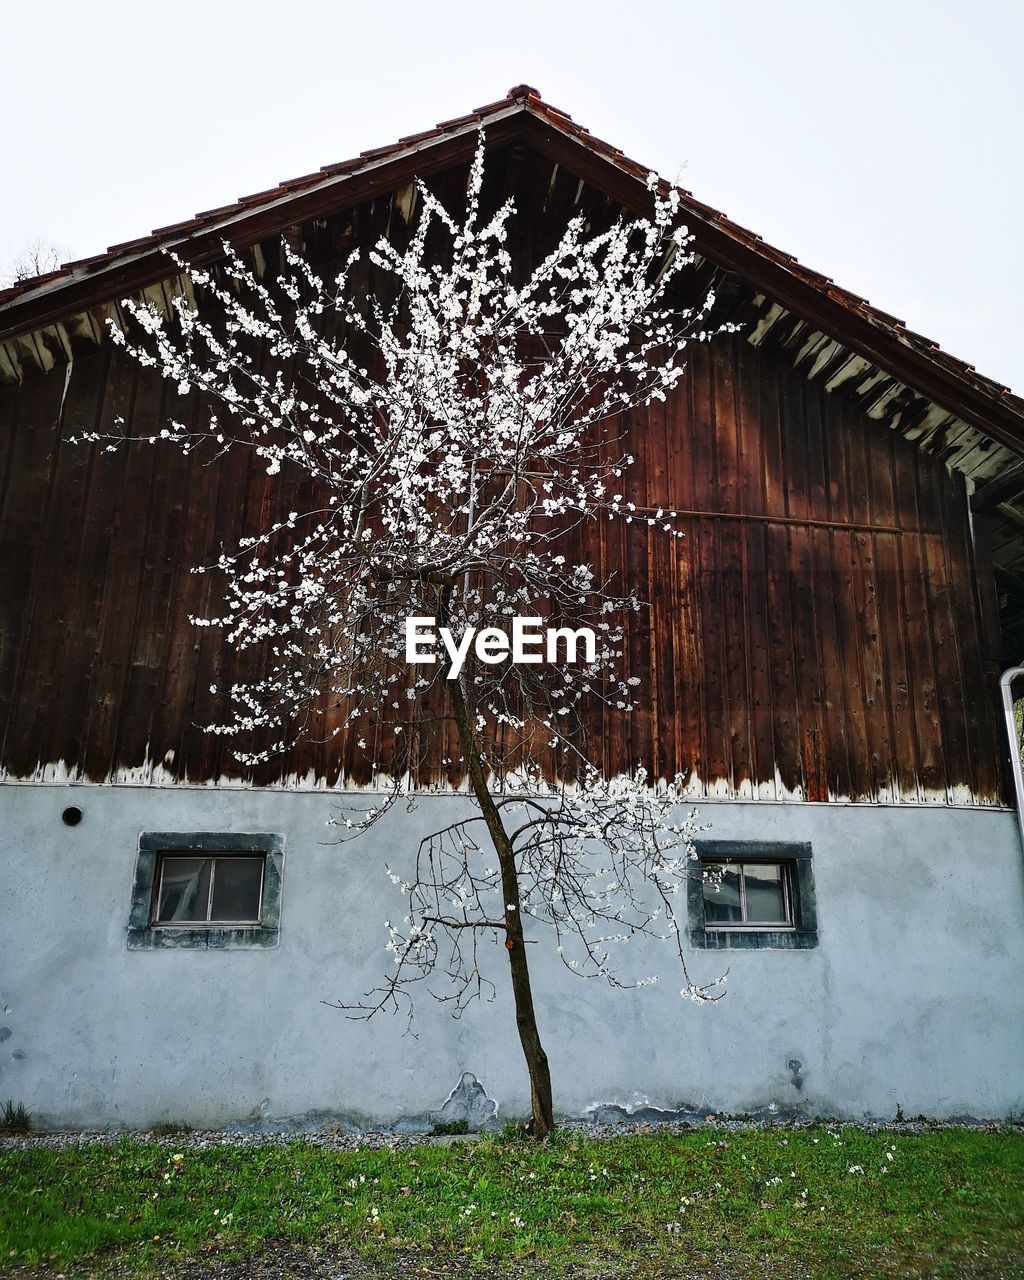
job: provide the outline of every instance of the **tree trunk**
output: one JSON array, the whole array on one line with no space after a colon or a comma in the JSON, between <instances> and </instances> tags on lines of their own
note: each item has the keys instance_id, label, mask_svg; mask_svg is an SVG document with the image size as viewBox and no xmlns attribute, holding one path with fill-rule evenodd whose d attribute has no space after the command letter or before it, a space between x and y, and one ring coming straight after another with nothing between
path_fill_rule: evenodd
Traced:
<instances>
[{"instance_id":1,"label":"tree trunk","mask_svg":"<svg viewBox=\"0 0 1024 1280\"><path fill-rule=\"evenodd\" d=\"M552 1093L549 1065L540 1037L536 1019L520 909L520 897L515 856L501 817L487 784L480 761L479 750L460 680L449 681L454 714L473 792L479 804L499 862L504 899L505 945L508 952L518 1031L530 1078L532 1117L527 1131L539 1139L545 1138L554 1128Z\"/></svg>"}]
</instances>

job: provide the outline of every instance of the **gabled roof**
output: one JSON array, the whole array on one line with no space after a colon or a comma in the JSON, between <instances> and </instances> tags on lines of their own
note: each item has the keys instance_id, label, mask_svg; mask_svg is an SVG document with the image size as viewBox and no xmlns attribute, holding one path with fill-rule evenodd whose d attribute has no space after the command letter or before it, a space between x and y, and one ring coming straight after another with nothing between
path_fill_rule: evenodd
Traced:
<instances>
[{"instance_id":1,"label":"gabled roof","mask_svg":"<svg viewBox=\"0 0 1024 1280\"><path fill-rule=\"evenodd\" d=\"M171 249L196 266L220 257L224 238L239 246L251 245L282 229L358 203L471 158L479 126L486 126L489 149L520 139L634 212L649 208L648 170L574 122L569 115L543 101L533 88L520 84L503 99L388 146L375 149L167 227L0 292L0 343L153 284L169 275L166 254ZM685 191L681 203L698 252L714 264L739 274L760 293L769 326L781 316L798 318L804 335L824 336L859 358L858 374L875 365L924 398L1016 454L1024 455L1024 399L941 350L937 343L906 328L905 324L772 246Z\"/></svg>"}]
</instances>

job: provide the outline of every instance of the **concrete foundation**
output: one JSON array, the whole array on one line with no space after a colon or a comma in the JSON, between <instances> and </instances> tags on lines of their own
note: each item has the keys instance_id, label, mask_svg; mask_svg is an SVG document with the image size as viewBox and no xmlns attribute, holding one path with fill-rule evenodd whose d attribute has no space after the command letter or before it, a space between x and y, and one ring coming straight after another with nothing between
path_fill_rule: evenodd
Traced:
<instances>
[{"instance_id":1,"label":"concrete foundation","mask_svg":"<svg viewBox=\"0 0 1024 1280\"><path fill-rule=\"evenodd\" d=\"M523 1115L529 1101L501 947L490 958L499 996L455 1021L429 997L420 1001L412 1038L399 1017L354 1022L325 1002L357 998L386 972L384 919L402 914L402 898L383 873L385 860L400 871L423 833L452 819L467 803L458 797L424 796L413 814L399 808L358 840L337 846L324 822L338 802L322 792L7 783L0 788L0 1095L24 1103L45 1127L112 1127L186 1121L192 1125L428 1123L462 1089L477 1117ZM852 1118L904 1115L1002 1117L1024 1112L1024 867L1014 813L980 809L704 802L699 815L715 839L807 841L812 844L819 940L810 950L692 951L692 977L705 981L729 968L726 999L708 1008L682 1000L670 950L648 952L635 966L662 975L655 987L622 992L571 977L544 936L531 949L542 1031L551 1062L558 1112L578 1115L598 1106L741 1113L768 1107ZM126 935L141 831L278 832L285 838L279 945L265 948L128 950ZM60 815L71 804L84 812L79 826L65 826Z\"/></svg>"}]
</instances>

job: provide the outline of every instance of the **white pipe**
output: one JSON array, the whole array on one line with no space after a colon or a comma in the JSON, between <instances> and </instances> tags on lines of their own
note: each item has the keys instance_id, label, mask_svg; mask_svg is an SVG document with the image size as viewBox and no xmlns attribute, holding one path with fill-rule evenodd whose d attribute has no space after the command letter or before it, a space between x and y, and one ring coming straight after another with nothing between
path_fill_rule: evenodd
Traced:
<instances>
[{"instance_id":1,"label":"white pipe","mask_svg":"<svg viewBox=\"0 0 1024 1280\"><path fill-rule=\"evenodd\" d=\"M1017 814L1022 847L1024 852L1024 765L1022 761L1020 737L1018 733L1014 713L1012 685L1015 680L1024 676L1024 666L1015 666L1004 671L1000 678L1000 688L1006 727L1010 746Z\"/></svg>"}]
</instances>

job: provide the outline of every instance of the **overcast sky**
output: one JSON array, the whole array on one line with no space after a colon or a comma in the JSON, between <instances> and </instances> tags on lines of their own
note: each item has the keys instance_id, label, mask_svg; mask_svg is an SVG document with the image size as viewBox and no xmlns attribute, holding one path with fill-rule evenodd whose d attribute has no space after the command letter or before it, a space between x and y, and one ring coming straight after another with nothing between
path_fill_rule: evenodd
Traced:
<instances>
[{"instance_id":1,"label":"overcast sky","mask_svg":"<svg viewBox=\"0 0 1024 1280\"><path fill-rule=\"evenodd\" d=\"M810 265L897 316L989 375L1024 393L1024 249L1021 241L1024 0L895 0L734 2L633 0L362 3L266 0L54 1L5 7L0 69L4 130L0 260L37 236L56 243L74 258L462 114L524 81L591 130Z\"/></svg>"}]
</instances>

